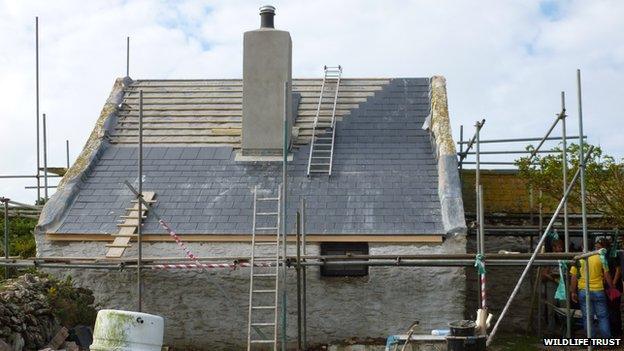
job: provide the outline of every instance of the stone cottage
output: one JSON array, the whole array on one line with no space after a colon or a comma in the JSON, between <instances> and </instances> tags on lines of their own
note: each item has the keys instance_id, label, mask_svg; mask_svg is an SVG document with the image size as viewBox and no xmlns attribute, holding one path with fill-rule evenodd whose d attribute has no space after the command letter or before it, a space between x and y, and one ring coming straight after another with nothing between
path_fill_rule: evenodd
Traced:
<instances>
[{"instance_id":1,"label":"stone cottage","mask_svg":"<svg viewBox=\"0 0 624 351\"><path fill-rule=\"evenodd\" d=\"M167 80L134 80L129 77L117 79L82 153L61 181L57 191L44 208L36 232L38 256L50 257L104 257L122 218L135 197L124 184L125 180L137 186L137 146L139 91L143 93L143 190L156 193L153 206L198 256L250 256L251 246L253 188L275 195L282 181L281 151L284 143L289 144L287 234L295 233L294 215L301 198L305 198L308 254L351 252L371 254L466 253L465 223L455 151L450 129L445 81L441 76L418 78L341 78L336 106L335 145L331 175L307 173L309 156L315 116L333 114L331 104L318 104L322 79L292 79L291 39L289 33L272 28L272 17L260 29L245 33L243 79ZM307 275L308 297L308 342L320 343L349 338L383 337L403 332L417 319L424 333L464 316L465 274L463 268L372 267L354 271L309 269ZM143 311L165 317L165 344L200 349L241 349L246 345L249 270L208 270L144 271ZM100 307L131 310L136 308L136 273L133 268L121 272L75 269L54 273L71 274L76 282L93 289ZM143 256L148 257L185 257L183 253L153 217L148 215L143 224ZM289 340L293 340L296 330L294 271L290 270L285 284L288 296ZM137 245L132 242L122 257L137 257ZM285 140L281 130L285 112L289 131ZM285 100L284 82L289 83Z\"/></svg>"}]
</instances>

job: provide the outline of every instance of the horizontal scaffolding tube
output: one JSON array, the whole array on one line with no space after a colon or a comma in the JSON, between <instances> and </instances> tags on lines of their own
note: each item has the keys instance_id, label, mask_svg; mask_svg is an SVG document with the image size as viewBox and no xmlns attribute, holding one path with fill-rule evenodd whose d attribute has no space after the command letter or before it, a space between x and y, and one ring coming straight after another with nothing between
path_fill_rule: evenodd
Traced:
<instances>
[{"instance_id":1,"label":"horizontal scaffolding tube","mask_svg":"<svg viewBox=\"0 0 624 351\"><path fill-rule=\"evenodd\" d=\"M544 138L540 137L535 137L537 138L523 138L501 139L480 140L480 143L497 143L518 142L523 142L540 141ZM545 140L561 140L564 138L560 137L550 137ZM579 139L579 136L567 136L566 139ZM469 141L459 141L458 144L465 144L469 143ZM586 139L586 136L584 136L584 139Z\"/></svg>"},{"instance_id":2,"label":"horizontal scaffolding tube","mask_svg":"<svg viewBox=\"0 0 624 351\"><path fill-rule=\"evenodd\" d=\"M400 266L416 267L418 266L427 267L462 267L473 266L475 262L474 259L456 259L434 260L430 259L412 260L398 260L362 261L345 261L341 260L329 261L306 261L299 263L303 266ZM37 268L56 269L96 269L113 270L136 269L136 265L122 264L103 264L63 263L41 263L25 260L4 261L0 261L0 266L22 268L29 268L33 267ZM526 266L528 259L510 259L506 260L496 259L492 259L487 261L488 266ZM558 265L558 260L549 259L534 260L533 264L543 266L549 266ZM146 263L141 266L147 269L161 269L161 265L153 263ZM187 260L182 264L193 265L194 263ZM295 267L292 263L288 267ZM571 262L571 260L563 260Z\"/></svg>"},{"instance_id":3,"label":"horizontal scaffolding tube","mask_svg":"<svg viewBox=\"0 0 624 351\"><path fill-rule=\"evenodd\" d=\"M0 175L0 179L9 179L28 178L37 178L37 176L35 175ZM53 178L53 177L57 178L61 178L62 176L55 174L49 174L48 177Z\"/></svg>"},{"instance_id":4,"label":"horizontal scaffolding tube","mask_svg":"<svg viewBox=\"0 0 624 351\"><path fill-rule=\"evenodd\" d=\"M500 151L479 151L480 156L481 155L489 155L510 154L524 154L531 153L531 151L523 150L502 150ZM536 153L548 154L555 153L560 153L560 151L552 150L540 150ZM477 153L475 152L466 152L462 153L458 152L458 155L473 155Z\"/></svg>"},{"instance_id":5,"label":"horizontal scaffolding tube","mask_svg":"<svg viewBox=\"0 0 624 351\"><path fill-rule=\"evenodd\" d=\"M594 251L588 252L575 256L574 259L577 260L583 259L591 256L598 255L601 253L601 250L596 250Z\"/></svg>"},{"instance_id":6,"label":"horizontal scaffolding tube","mask_svg":"<svg viewBox=\"0 0 624 351\"><path fill-rule=\"evenodd\" d=\"M467 253L463 254L425 254L403 255L391 255L393 254L382 255L301 255L301 260L343 260L364 259L373 260L382 259L404 260L408 259L423 260L469 259L474 260L476 254ZM76 263L93 264L121 264L130 265L136 263L136 259L93 258L91 257L39 257L35 258L21 259L18 260L42 263L67 263L74 260ZM197 257L198 260L203 262L218 261L236 261L245 262L250 260L250 256L221 256L219 257ZM484 253L484 259L518 259L529 258L531 254L525 253L512 254L490 253ZM549 259L553 260L562 259L571 259L582 252L570 252L566 253L539 253L537 259ZM181 257L146 257L142 260L149 263L156 262L182 262L189 263L188 259ZM296 262L296 256L288 256L287 260L291 262ZM8 262L14 262L19 259L11 258ZM0 257L0 262L7 261Z\"/></svg>"}]
</instances>

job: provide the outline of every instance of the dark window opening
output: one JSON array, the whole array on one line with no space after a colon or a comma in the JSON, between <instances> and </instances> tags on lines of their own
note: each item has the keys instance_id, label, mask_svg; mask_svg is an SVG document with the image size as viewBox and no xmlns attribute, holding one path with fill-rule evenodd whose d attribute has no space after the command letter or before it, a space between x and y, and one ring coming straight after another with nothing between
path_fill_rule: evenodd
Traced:
<instances>
[{"instance_id":1,"label":"dark window opening","mask_svg":"<svg viewBox=\"0 0 624 351\"><path fill-rule=\"evenodd\" d=\"M369 255L369 247L368 243L320 243L321 255L325 256L330 255ZM368 276L368 265L339 265L333 264L331 265L325 265L321 266L321 277L353 277ZM349 259L349 261L367 261L367 259ZM341 262L338 260L326 259L326 262Z\"/></svg>"}]
</instances>

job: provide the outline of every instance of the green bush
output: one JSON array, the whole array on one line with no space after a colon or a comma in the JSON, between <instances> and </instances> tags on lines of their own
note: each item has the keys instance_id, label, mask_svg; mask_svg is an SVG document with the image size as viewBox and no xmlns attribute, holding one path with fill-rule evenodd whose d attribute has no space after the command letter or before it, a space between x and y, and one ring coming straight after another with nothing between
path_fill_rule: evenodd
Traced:
<instances>
[{"instance_id":1,"label":"green bush","mask_svg":"<svg viewBox=\"0 0 624 351\"><path fill-rule=\"evenodd\" d=\"M34 235L34 231L37 221L36 219L20 217L11 217L9 220L9 252L10 256L18 256L22 258L34 257L36 253L36 247ZM0 255L4 258L4 218L0 216L0 241L3 243L0 246ZM0 267L0 279L4 279L4 267Z\"/></svg>"}]
</instances>

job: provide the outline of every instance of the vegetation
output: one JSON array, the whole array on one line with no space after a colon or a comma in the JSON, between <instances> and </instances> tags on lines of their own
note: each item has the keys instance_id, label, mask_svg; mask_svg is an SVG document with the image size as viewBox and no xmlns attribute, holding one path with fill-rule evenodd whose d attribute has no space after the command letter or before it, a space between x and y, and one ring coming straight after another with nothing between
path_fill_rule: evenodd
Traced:
<instances>
[{"instance_id":1,"label":"vegetation","mask_svg":"<svg viewBox=\"0 0 624 351\"><path fill-rule=\"evenodd\" d=\"M94 300L93 294L90 290L74 286L71 276L69 276L63 281L57 280L51 276L45 275L54 282L53 286L48 289L48 299L54 315L58 317L62 324L68 328L78 325L94 325L97 313L93 306Z\"/></svg>"},{"instance_id":2,"label":"vegetation","mask_svg":"<svg viewBox=\"0 0 624 351\"><path fill-rule=\"evenodd\" d=\"M22 258L34 257L36 253L36 246L34 236L34 228L38 220L35 219L19 217L11 217L9 220L9 252L11 256L19 256ZM4 218L0 216L0 231L2 231L2 245L0 245L0 256L4 256L3 232L4 228ZM0 279L4 279L4 267L0 267Z\"/></svg>"},{"instance_id":3,"label":"vegetation","mask_svg":"<svg viewBox=\"0 0 624 351\"><path fill-rule=\"evenodd\" d=\"M588 213L602 213L605 217L605 225L613 227L624 228L624 175L624 162L617 162L613 157L603 154L600 147L595 147L586 161L586 186L587 194L586 201ZM562 197L563 179L562 175L563 163L562 148L556 148L557 153L540 156L520 158L517 162L520 177L526 180L528 186L535 190L541 190L543 195L541 201L546 207L554 209ZM579 166L579 144L570 144L567 151L568 164L567 183L571 181ZM569 207L580 213L580 186L576 185L573 189L568 199ZM584 145L584 155L589 149L591 145ZM532 151L534 147L530 146L527 150Z\"/></svg>"}]
</instances>

